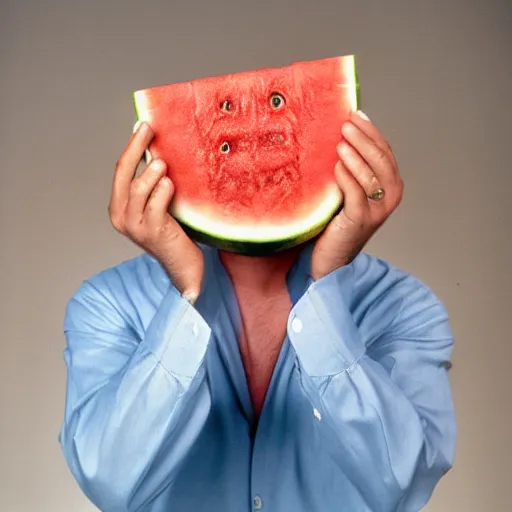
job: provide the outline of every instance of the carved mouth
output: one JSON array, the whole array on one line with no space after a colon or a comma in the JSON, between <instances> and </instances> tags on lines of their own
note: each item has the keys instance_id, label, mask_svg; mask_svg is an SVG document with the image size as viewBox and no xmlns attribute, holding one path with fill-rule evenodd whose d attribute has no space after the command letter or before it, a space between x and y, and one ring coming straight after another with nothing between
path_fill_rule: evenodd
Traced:
<instances>
[{"instance_id":1,"label":"carved mouth","mask_svg":"<svg viewBox=\"0 0 512 512\"><path fill-rule=\"evenodd\" d=\"M272 131L263 134L258 137L258 146L261 148L281 148L287 145L289 138L285 132L279 131Z\"/></svg>"},{"instance_id":2,"label":"carved mouth","mask_svg":"<svg viewBox=\"0 0 512 512\"><path fill-rule=\"evenodd\" d=\"M215 200L225 208L226 212L239 212L250 210L252 215L262 214L275 207L281 208L284 203L288 204L291 209L301 201L301 182L297 161L289 159L281 165L247 170L234 169L231 174L229 166L221 166L213 179L212 188L214 192Z\"/></svg>"},{"instance_id":3,"label":"carved mouth","mask_svg":"<svg viewBox=\"0 0 512 512\"><path fill-rule=\"evenodd\" d=\"M214 153L216 153L227 158L231 158L235 155L242 153L256 153L260 151L277 150L293 150L293 146L291 143L294 139L293 134L282 131L266 131L258 134L248 133L225 133L216 139L216 147L212 148Z\"/></svg>"},{"instance_id":4,"label":"carved mouth","mask_svg":"<svg viewBox=\"0 0 512 512\"><path fill-rule=\"evenodd\" d=\"M227 129L217 132L216 136L209 138L212 142L212 150L210 154L210 188L214 200L228 214L248 212L252 216L263 215L274 208L282 209L288 205L292 208L301 202L301 178L299 170L299 156L300 148L294 128L282 122L269 124L256 130L254 127Z\"/></svg>"}]
</instances>

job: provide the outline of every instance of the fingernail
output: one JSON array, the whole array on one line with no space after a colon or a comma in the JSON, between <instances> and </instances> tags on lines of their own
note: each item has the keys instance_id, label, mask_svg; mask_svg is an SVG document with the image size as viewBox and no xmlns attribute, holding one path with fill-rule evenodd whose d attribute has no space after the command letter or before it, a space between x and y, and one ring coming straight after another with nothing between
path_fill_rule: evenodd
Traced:
<instances>
[{"instance_id":1,"label":"fingernail","mask_svg":"<svg viewBox=\"0 0 512 512\"><path fill-rule=\"evenodd\" d=\"M162 171L164 167L164 163L163 161L159 159L155 159L154 161L153 159L149 165L150 169L151 169L158 172Z\"/></svg>"},{"instance_id":2,"label":"fingernail","mask_svg":"<svg viewBox=\"0 0 512 512\"><path fill-rule=\"evenodd\" d=\"M339 143L338 148L339 152L342 153L347 153L350 151L349 148L348 144L344 141L343 141Z\"/></svg>"},{"instance_id":3,"label":"fingernail","mask_svg":"<svg viewBox=\"0 0 512 512\"><path fill-rule=\"evenodd\" d=\"M357 113L361 118L365 120L370 121L370 119L365 113L360 110L358 110Z\"/></svg>"},{"instance_id":4,"label":"fingernail","mask_svg":"<svg viewBox=\"0 0 512 512\"><path fill-rule=\"evenodd\" d=\"M142 123L139 119L134 125L133 129L133 133L136 133Z\"/></svg>"},{"instance_id":5,"label":"fingernail","mask_svg":"<svg viewBox=\"0 0 512 512\"><path fill-rule=\"evenodd\" d=\"M355 127L353 123L349 121L347 121L343 123L342 128L342 134L348 133L349 134L351 133L349 132L355 128Z\"/></svg>"}]
</instances>

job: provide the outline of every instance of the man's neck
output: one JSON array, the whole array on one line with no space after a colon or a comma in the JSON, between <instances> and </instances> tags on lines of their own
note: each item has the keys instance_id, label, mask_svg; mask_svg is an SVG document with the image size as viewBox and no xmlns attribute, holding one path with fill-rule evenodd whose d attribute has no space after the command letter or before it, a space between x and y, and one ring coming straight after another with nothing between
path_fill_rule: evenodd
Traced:
<instances>
[{"instance_id":1,"label":"man's neck","mask_svg":"<svg viewBox=\"0 0 512 512\"><path fill-rule=\"evenodd\" d=\"M281 292L286 285L286 278L289 271L299 253L299 248L296 248L274 255L262 257L253 257L222 251L219 253L221 261L229 275L236 290L253 295L269 296Z\"/></svg>"}]
</instances>

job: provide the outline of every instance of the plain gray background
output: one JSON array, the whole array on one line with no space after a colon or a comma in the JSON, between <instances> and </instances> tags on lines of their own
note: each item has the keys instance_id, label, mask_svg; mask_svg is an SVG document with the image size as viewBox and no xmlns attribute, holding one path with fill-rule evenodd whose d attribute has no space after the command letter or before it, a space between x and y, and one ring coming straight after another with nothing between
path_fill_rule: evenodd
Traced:
<instances>
[{"instance_id":1,"label":"plain gray background","mask_svg":"<svg viewBox=\"0 0 512 512\"><path fill-rule=\"evenodd\" d=\"M407 186L401 207L366 249L417 275L435 290L449 308L457 341L451 378L460 428L455 467L438 487L428 508L429 512L488 512L512 510L511 375L512 343L510 325L512 298L510 204L512 193L511 175L512 9L511 0L354 0L196 1L150 0L128 1L2 0L0 7L0 145L2 158L0 190L0 342L0 510L12 512L83 512L95 510L82 495L66 468L56 439L63 416L65 381L62 322L65 304L82 280L100 270L137 254L138 250L114 232L108 221L107 208L114 163L130 135L134 119L130 93L139 88L208 75L350 53L358 55L364 109L393 145Z\"/></svg>"}]
</instances>

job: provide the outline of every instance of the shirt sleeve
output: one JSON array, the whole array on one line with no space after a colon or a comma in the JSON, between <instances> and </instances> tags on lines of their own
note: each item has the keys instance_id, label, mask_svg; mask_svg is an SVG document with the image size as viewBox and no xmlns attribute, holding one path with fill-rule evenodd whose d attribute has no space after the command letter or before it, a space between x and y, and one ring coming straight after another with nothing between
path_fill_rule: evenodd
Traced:
<instances>
[{"instance_id":1,"label":"shirt sleeve","mask_svg":"<svg viewBox=\"0 0 512 512\"><path fill-rule=\"evenodd\" d=\"M70 469L85 494L100 510L117 511L144 510L173 477L205 422L211 402L203 363L211 332L201 315L171 287L156 310L142 339L131 325L124 304L115 301L107 290L86 281L68 303L65 319L66 348L63 355L67 366L67 387L65 416L59 439Z\"/></svg>"},{"instance_id":2,"label":"shirt sleeve","mask_svg":"<svg viewBox=\"0 0 512 512\"><path fill-rule=\"evenodd\" d=\"M332 455L371 510L406 512L417 512L426 504L439 480L452 467L456 428L448 375L453 339L445 307L426 286L411 277L368 266L361 278L353 264L342 268L311 284L293 309L288 324L289 337L297 353L303 389L315 412L319 428L332 447ZM359 287L353 287L354 280L359 280Z\"/></svg>"}]
</instances>

